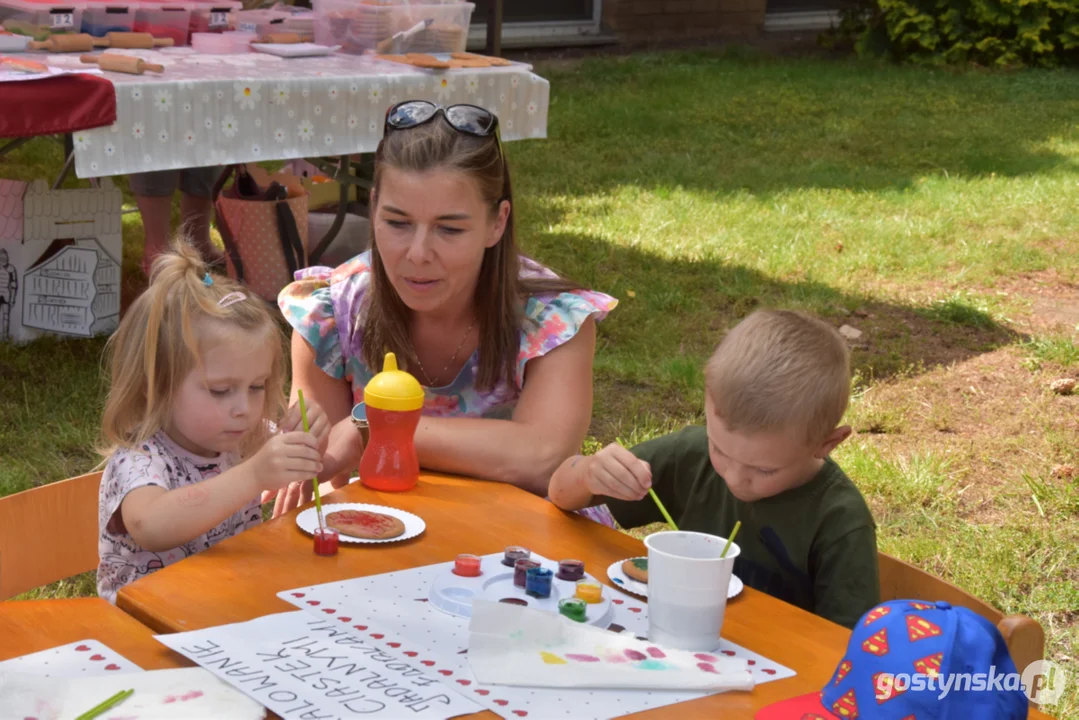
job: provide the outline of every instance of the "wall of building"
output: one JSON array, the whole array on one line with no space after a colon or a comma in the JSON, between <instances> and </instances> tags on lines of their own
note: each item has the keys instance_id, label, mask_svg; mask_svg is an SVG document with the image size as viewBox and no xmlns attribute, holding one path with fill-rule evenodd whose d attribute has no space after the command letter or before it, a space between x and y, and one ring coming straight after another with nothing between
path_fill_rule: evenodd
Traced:
<instances>
[{"instance_id":1,"label":"wall of building","mask_svg":"<svg viewBox=\"0 0 1079 720\"><path fill-rule=\"evenodd\" d=\"M766 11L766 0L603 0L603 24L616 33L621 41L629 44L666 43L684 40L697 42L722 39L754 37L762 32Z\"/></svg>"}]
</instances>

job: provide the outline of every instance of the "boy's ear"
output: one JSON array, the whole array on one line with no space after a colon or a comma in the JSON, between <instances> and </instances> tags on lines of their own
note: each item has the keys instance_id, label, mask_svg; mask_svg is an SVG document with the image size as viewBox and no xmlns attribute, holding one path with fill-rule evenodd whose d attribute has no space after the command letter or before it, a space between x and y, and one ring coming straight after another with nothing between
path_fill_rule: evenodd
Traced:
<instances>
[{"instance_id":1,"label":"boy's ear","mask_svg":"<svg viewBox=\"0 0 1079 720\"><path fill-rule=\"evenodd\" d=\"M828 456L837 447L844 441L852 435L853 429L848 425L839 426L829 434L822 443L814 455L817 459L822 459Z\"/></svg>"}]
</instances>

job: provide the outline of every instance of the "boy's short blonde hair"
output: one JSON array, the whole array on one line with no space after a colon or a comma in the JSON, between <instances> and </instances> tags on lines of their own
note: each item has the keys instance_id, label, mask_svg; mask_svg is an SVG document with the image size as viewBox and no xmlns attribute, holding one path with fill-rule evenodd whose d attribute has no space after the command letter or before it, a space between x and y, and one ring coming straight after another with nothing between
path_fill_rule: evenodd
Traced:
<instances>
[{"instance_id":1,"label":"boy's short blonde hair","mask_svg":"<svg viewBox=\"0 0 1079 720\"><path fill-rule=\"evenodd\" d=\"M753 313L732 329L715 350L706 367L706 389L718 416L731 431L748 433L802 429L808 445L818 445L839 425L848 405L851 385L849 353L844 341L832 327L817 319L794 311L761 310Z\"/></svg>"}]
</instances>

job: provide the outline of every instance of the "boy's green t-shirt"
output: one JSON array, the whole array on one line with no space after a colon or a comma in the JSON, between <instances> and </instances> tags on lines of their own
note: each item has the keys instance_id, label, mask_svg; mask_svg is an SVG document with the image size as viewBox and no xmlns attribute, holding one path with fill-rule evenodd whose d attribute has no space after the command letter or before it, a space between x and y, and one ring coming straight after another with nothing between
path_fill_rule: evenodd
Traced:
<instances>
[{"instance_id":1,"label":"boy's green t-shirt","mask_svg":"<svg viewBox=\"0 0 1079 720\"><path fill-rule=\"evenodd\" d=\"M735 542L742 548L733 572L749 586L850 628L864 613L879 603L880 595L875 524L863 496L838 465L829 458L811 482L773 497L747 503L734 497L711 464L705 427L692 427L633 447L632 453L651 464L653 488L681 530L696 531L727 537L737 519L743 523ZM635 502L606 499L607 506L621 526L630 528L664 520L654 502L648 498Z\"/></svg>"}]
</instances>

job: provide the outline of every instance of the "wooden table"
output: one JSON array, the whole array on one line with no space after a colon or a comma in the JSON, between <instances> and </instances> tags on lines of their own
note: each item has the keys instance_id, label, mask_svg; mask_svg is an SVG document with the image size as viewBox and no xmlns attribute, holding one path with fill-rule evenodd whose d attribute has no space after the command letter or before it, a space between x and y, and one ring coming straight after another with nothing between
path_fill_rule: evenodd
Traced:
<instances>
[{"instance_id":1,"label":"wooden table","mask_svg":"<svg viewBox=\"0 0 1079 720\"><path fill-rule=\"evenodd\" d=\"M127 659L146 670L188 667L194 664L155 640L150 630L101 598L82 598L66 600L7 601L0 604L0 661L88 639L98 640Z\"/></svg>"},{"instance_id":2,"label":"wooden table","mask_svg":"<svg viewBox=\"0 0 1079 720\"><path fill-rule=\"evenodd\" d=\"M324 502L365 502L390 505L422 516L427 526L425 534L412 540L382 546L346 547L334 558L314 557L311 538L300 531L295 522L295 512L223 542L209 550L143 578L120 591L117 605L146 625L161 632L185 631L247 620L296 608L276 597L277 593L291 588L395 571L454 559L458 553L490 554L512 544L522 544L549 558L581 557L595 576L604 579L604 569L615 560L645 554L642 542L573 514L564 513L545 500L504 484L426 475L415 490L403 494L377 493L355 483L327 497ZM752 718L757 709L779 700L820 690L830 677L845 651L849 630L747 587L743 593L729 603L722 633L725 638L798 671L795 677L758 686L754 691L719 694L677 706L678 718ZM634 716L652 718L671 717L669 706ZM493 713L485 712L472 717L495 718Z\"/></svg>"}]
</instances>

